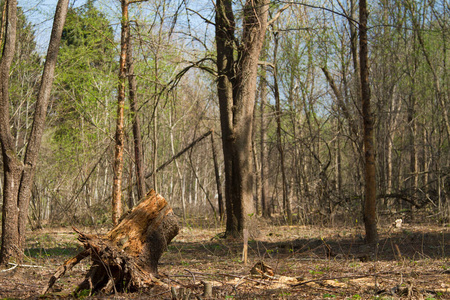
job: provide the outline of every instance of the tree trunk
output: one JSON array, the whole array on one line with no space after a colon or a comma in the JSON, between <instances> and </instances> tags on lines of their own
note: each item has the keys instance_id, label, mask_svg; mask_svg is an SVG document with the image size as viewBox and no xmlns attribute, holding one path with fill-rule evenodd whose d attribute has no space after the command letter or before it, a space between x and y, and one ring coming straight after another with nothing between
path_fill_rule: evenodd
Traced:
<instances>
[{"instance_id":1,"label":"tree trunk","mask_svg":"<svg viewBox=\"0 0 450 300\"><path fill-rule=\"evenodd\" d=\"M220 221L222 221L224 217L225 210L223 201L222 190L222 186L220 176L219 167L217 159L217 153L214 140L214 135L212 132L211 137L211 143L213 159L215 175L216 184L217 188L218 200L219 215Z\"/></svg>"},{"instance_id":2,"label":"tree trunk","mask_svg":"<svg viewBox=\"0 0 450 300\"><path fill-rule=\"evenodd\" d=\"M378 241L377 224L376 201L376 184L375 151L373 136L373 119L370 106L369 68L368 59L367 21L368 13L366 0L360 0L360 22L359 26L360 36L360 75L361 89L362 111L364 130L363 140L365 163L365 177L364 219L366 234L366 243L374 243Z\"/></svg>"},{"instance_id":3,"label":"tree trunk","mask_svg":"<svg viewBox=\"0 0 450 300\"><path fill-rule=\"evenodd\" d=\"M266 72L264 69L260 81L260 129L261 167L260 175L261 179L261 202L262 216L268 218L271 214L270 208L269 197L268 193L269 189L268 174L269 174L268 167L269 159L267 154L266 143L266 126L265 111L265 107L267 100L267 89Z\"/></svg>"},{"instance_id":4,"label":"tree trunk","mask_svg":"<svg viewBox=\"0 0 450 300\"><path fill-rule=\"evenodd\" d=\"M5 42L0 65L1 86L0 107L0 139L2 147L4 166L4 190L2 228L2 246L0 254L0 262L7 263L12 256L21 262L23 255L23 249L25 242L26 226L28 218L28 211L31 194L31 189L42 137L50 95L61 37L68 9L69 0L58 0L50 40L36 103L33 123L25 154L24 163L20 162L17 156L12 135L10 130L9 117L9 72L15 49L17 14L17 4L15 0L9 0L7 6Z\"/></svg>"},{"instance_id":5,"label":"tree trunk","mask_svg":"<svg viewBox=\"0 0 450 300\"><path fill-rule=\"evenodd\" d=\"M243 25L242 40L236 50L235 21L231 0L216 0L216 37L218 78L217 83L219 102L225 170L225 188L227 215L226 230L226 236L239 236L246 227L248 217L253 211L252 147L253 115L256 87L256 82L258 62L267 26L268 6L268 0L246 1L243 10Z\"/></svg>"},{"instance_id":6,"label":"tree trunk","mask_svg":"<svg viewBox=\"0 0 450 300\"><path fill-rule=\"evenodd\" d=\"M255 214L258 215L260 211L260 194L259 196L260 190L260 167L258 162L257 147L256 149L255 139L257 128L257 116L256 118L257 106L258 103L255 98L253 112L253 125L252 140L253 170L254 174L253 178L254 180L253 184L254 190L253 195L254 193L253 201L254 199L254 206ZM254 97L258 97L257 95Z\"/></svg>"},{"instance_id":7,"label":"tree trunk","mask_svg":"<svg viewBox=\"0 0 450 300\"><path fill-rule=\"evenodd\" d=\"M65 262L50 279L43 292L44 294L49 291L53 284L69 270L87 256L91 257L92 264L82 283L80 283L76 291L90 290L90 294L100 291L107 294L126 291L133 292L140 288L149 286L159 281L153 276L157 274L158 261L170 242L179 233L179 227L177 219L168 203L162 196L151 190L139 204L120 219L119 224L103 236L85 234L74 228L79 235L78 240L83 243L85 250Z\"/></svg>"},{"instance_id":8,"label":"tree trunk","mask_svg":"<svg viewBox=\"0 0 450 300\"><path fill-rule=\"evenodd\" d=\"M121 29L121 49L119 65L119 73L118 96L116 126L115 145L114 168L114 176L112 200L112 221L114 225L117 225L122 212L122 204L121 193L123 170L124 133L124 117L125 95L126 73L126 65L127 55L129 26L128 11L128 0L122 0L121 3L122 10Z\"/></svg>"},{"instance_id":9,"label":"tree trunk","mask_svg":"<svg viewBox=\"0 0 450 300\"><path fill-rule=\"evenodd\" d=\"M21 255L14 246L18 246L18 220L17 201L20 178L23 168L23 163L19 160L15 151L14 140L10 130L9 117L9 75L12 61L14 56L16 39L17 19L17 4L15 0L10 0L5 2L6 16L6 23L4 27L5 35L2 45L2 54L0 64L0 97L0 134L3 160L4 182L3 197L2 220L2 244L0 256L0 262L3 264L7 263L11 257L20 257Z\"/></svg>"},{"instance_id":10,"label":"tree trunk","mask_svg":"<svg viewBox=\"0 0 450 300\"><path fill-rule=\"evenodd\" d=\"M292 215L290 203L287 192L287 184L285 166L284 151L282 143L281 128L281 108L279 91L278 80L277 54L279 37L278 36L278 32L274 32L274 70L274 88L275 106L276 112L277 134L277 147L280 157L280 166L282 178L282 186L283 208L284 214L286 218L288 224L292 224Z\"/></svg>"},{"instance_id":11,"label":"tree trunk","mask_svg":"<svg viewBox=\"0 0 450 300\"><path fill-rule=\"evenodd\" d=\"M127 68L129 88L129 94L130 108L132 115L132 122L134 142L135 166L136 180L138 196L139 201L145 196L145 181L144 174L142 142L140 126L138 115L137 100L137 89L136 76L134 73L134 64L132 47L130 30L130 26L127 26L128 31L127 38L128 36L127 61Z\"/></svg>"}]
</instances>

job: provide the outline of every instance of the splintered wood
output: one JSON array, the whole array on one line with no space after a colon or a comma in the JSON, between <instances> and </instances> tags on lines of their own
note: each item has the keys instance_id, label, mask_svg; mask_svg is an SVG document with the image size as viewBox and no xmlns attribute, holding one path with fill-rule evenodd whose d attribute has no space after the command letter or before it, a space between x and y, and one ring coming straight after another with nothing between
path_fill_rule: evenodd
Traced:
<instances>
[{"instance_id":1,"label":"splintered wood","mask_svg":"<svg viewBox=\"0 0 450 300\"><path fill-rule=\"evenodd\" d=\"M176 218L167 202L162 196L151 190L139 204L119 220L119 224L103 236L85 234L77 229L73 228L79 235L78 239L84 246L85 250L67 261L60 267L50 279L47 287L43 290L44 294L48 292L56 281L83 259L90 256L92 265L83 282L78 286L76 291L89 290L91 294L100 291L106 294L119 291L134 291L142 287L146 287L159 282L154 276L157 272L158 261L170 242L179 233L179 226Z\"/></svg>"}]
</instances>

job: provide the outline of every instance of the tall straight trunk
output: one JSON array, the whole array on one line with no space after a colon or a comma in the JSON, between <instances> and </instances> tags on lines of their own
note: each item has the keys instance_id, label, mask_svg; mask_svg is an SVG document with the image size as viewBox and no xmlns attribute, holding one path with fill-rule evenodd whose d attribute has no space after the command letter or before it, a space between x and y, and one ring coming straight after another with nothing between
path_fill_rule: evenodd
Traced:
<instances>
[{"instance_id":1,"label":"tall straight trunk","mask_svg":"<svg viewBox=\"0 0 450 300\"><path fill-rule=\"evenodd\" d=\"M387 195L392 193L393 183L393 160L392 156L393 148L393 140L394 134L391 135L393 136L388 138L387 147L387 177L386 175L387 185L386 191Z\"/></svg>"},{"instance_id":2,"label":"tall straight trunk","mask_svg":"<svg viewBox=\"0 0 450 300\"><path fill-rule=\"evenodd\" d=\"M265 111L265 107L267 100L267 89L266 72L264 69L260 81L260 142L261 169L260 173L261 181L261 204L262 216L268 218L271 214L269 200L268 191L269 187L268 176L268 164L269 160L267 151L266 146L266 126Z\"/></svg>"},{"instance_id":3,"label":"tall straight trunk","mask_svg":"<svg viewBox=\"0 0 450 300\"><path fill-rule=\"evenodd\" d=\"M183 222L186 224L186 208L184 191L184 187L183 176L181 173L180 168L178 164L178 160L176 158L174 161L177 172L178 177L180 184L181 195L182 209ZM169 117L170 138L171 145L172 157L174 157L175 156L174 139L173 131L174 127L172 124L173 112L172 114L172 110Z\"/></svg>"},{"instance_id":4,"label":"tall straight trunk","mask_svg":"<svg viewBox=\"0 0 450 300\"><path fill-rule=\"evenodd\" d=\"M222 221L224 217L225 210L223 200L222 190L222 186L220 176L219 167L217 159L217 153L214 138L214 133L212 133L211 136L211 143L212 153L214 166L216 185L217 189L218 201L219 215L220 221Z\"/></svg>"},{"instance_id":5,"label":"tall straight trunk","mask_svg":"<svg viewBox=\"0 0 450 300\"><path fill-rule=\"evenodd\" d=\"M153 137L153 147L152 158L153 162L152 169L152 179L153 189L157 190L157 161L158 157L157 154L158 142L157 137L158 139L157 133L158 107L157 109L158 102L157 98L160 96L156 96L154 112L153 123L153 129L152 133ZM155 68L155 72L157 75L157 66ZM155 87L155 95L157 92L157 87ZM157 65L157 62L155 62L156 64Z\"/></svg>"},{"instance_id":6,"label":"tall straight trunk","mask_svg":"<svg viewBox=\"0 0 450 300\"><path fill-rule=\"evenodd\" d=\"M0 102L0 133L3 161L4 186L3 193L2 224L2 245L0 255L0 262L3 264L7 263L11 257L21 257L20 252L14 247L18 245L19 238L18 231L18 216L17 203L20 179L23 168L23 164L19 159L16 153L14 139L11 133L9 113L9 75L11 66L15 51L17 23L17 2L14 0L8 0L5 4L5 20L6 24L2 23L2 30L5 36L2 45L2 54L0 64Z\"/></svg>"},{"instance_id":7,"label":"tall straight trunk","mask_svg":"<svg viewBox=\"0 0 450 300\"><path fill-rule=\"evenodd\" d=\"M252 143L253 113L256 90L256 83L258 62L267 26L268 6L268 0L246 0L243 9L243 29L239 46L236 50L235 22L232 0L216 0L216 37L218 78L217 83L219 102L225 170L225 188L227 215L226 230L226 236L239 236L247 225L248 216L253 212Z\"/></svg>"},{"instance_id":8,"label":"tall straight trunk","mask_svg":"<svg viewBox=\"0 0 450 300\"><path fill-rule=\"evenodd\" d=\"M117 105L115 145L114 166L114 175L112 199L112 221L114 225L117 225L122 212L122 196L121 192L123 171L124 133L124 111L125 101L126 71L126 66L128 42L128 38L127 36L129 32L128 28L129 24L128 13L128 0L121 0L122 15L121 22L121 48L119 66L118 102Z\"/></svg>"},{"instance_id":9,"label":"tall straight trunk","mask_svg":"<svg viewBox=\"0 0 450 300\"><path fill-rule=\"evenodd\" d=\"M360 0L359 4L360 20L359 24L360 46L360 74L361 90L362 112L364 132L363 136L365 176L364 218L367 243L374 243L378 241L376 203L376 184L375 151L373 136L373 127L374 123L370 105L369 67L368 58L367 22L368 17L367 4L366 0Z\"/></svg>"},{"instance_id":10,"label":"tall straight trunk","mask_svg":"<svg viewBox=\"0 0 450 300\"><path fill-rule=\"evenodd\" d=\"M253 127L254 129L252 133L252 150L254 170L254 198L255 214L258 215L260 211L260 182L260 167L258 161L258 157L255 139L257 128L256 130L257 121L256 114L258 101L257 103L256 98L254 102L253 115Z\"/></svg>"},{"instance_id":11,"label":"tall straight trunk","mask_svg":"<svg viewBox=\"0 0 450 300\"><path fill-rule=\"evenodd\" d=\"M426 187L430 186L429 185L429 162L428 164L429 156L429 151L427 146L427 130L424 128L422 128L422 153L423 151L422 158L422 170L424 174L423 177L423 181L422 185ZM429 193L429 187L425 190L427 198L429 196L428 191Z\"/></svg>"},{"instance_id":12,"label":"tall straight trunk","mask_svg":"<svg viewBox=\"0 0 450 300\"><path fill-rule=\"evenodd\" d=\"M357 24L351 21L357 19L357 0L350 0L350 15L351 19L348 19L349 23L350 33L350 43L353 66L354 90L355 90L354 103L362 103L361 97L360 66L360 62L358 52L358 37ZM353 149L357 158L357 166L354 178L356 183L354 185L355 189L355 193L360 194L362 193L363 185L363 181L360 179L364 177L362 174L364 166L364 158L362 153L363 151L363 142L361 138L360 139L361 133L361 126L355 127L357 130L357 134L355 137L355 141Z\"/></svg>"},{"instance_id":13,"label":"tall straight trunk","mask_svg":"<svg viewBox=\"0 0 450 300\"><path fill-rule=\"evenodd\" d=\"M359 83L355 85L357 90L357 94L359 97L360 93L359 75L360 69L360 65L359 67L360 62L358 59L358 44L357 25L351 20L356 20L357 14L356 16L356 11L357 7L356 0L350 0L350 15L351 19L349 19L350 39L350 44L353 64L353 68L356 80Z\"/></svg>"},{"instance_id":14,"label":"tall straight trunk","mask_svg":"<svg viewBox=\"0 0 450 300\"><path fill-rule=\"evenodd\" d=\"M154 89L155 99L153 121L153 150L152 154L153 166L153 173L152 180L154 189L157 190L157 171L156 173L158 162L158 134L157 136L158 130L158 106L159 100L161 96L159 93L159 55L160 47L162 40L162 33L164 18L160 18L161 23L159 27L158 36L158 42L155 49L154 58L154 69L155 85ZM165 6L163 6L162 9L164 15Z\"/></svg>"},{"instance_id":15,"label":"tall straight trunk","mask_svg":"<svg viewBox=\"0 0 450 300\"><path fill-rule=\"evenodd\" d=\"M281 110L279 89L278 82L278 72L277 61L278 40L279 42L278 32L275 32L274 35L274 73L274 88L275 106L276 112L277 134L277 147L280 157L280 164L282 184L283 210L287 220L288 224L292 224L292 215L290 203L287 192L287 184L285 166L284 151L282 143L281 128L281 117L282 113Z\"/></svg>"},{"instance_id":16,"label":"tall straight trunk","mask_svg":"<svg viewBox=\"0 0 450 300\"><path fill-rule=\"evenodd\" d=\"M128 34L127 33L128 40L127 57L126 55L127 65L127 69L129 88L129 93L130 109L132 116L132 129L134 141L134 149L135 169L137 185L137 189L138 199L142 199L145 195L145 181L144 174L142 142L141 132L137 108L137 89L136 76L134 73L134 65L133 54L130 30L130 26L127 26Z\"/></svg>"},{"instance_id":17,"label":"tall straight trunk","mask_svg":"<svg viewBox=\"0 0 450 300\"><path fill-rule=\"evenodd\" d=\"M69 0L58 0L50 40L38 94L36 102L32 128L29 136L24 158L24 162L19 161L10 129L9 118L9 72L15 49L17 16L17 2L13 0L7 1L6 26L5 38L0 66L0 94L0 139L2 147L4 166L4 186L2 218L2 246L0 254L0 263L7 263L11 257L21 261L23 257L23 251L25 243L26 227L28 219L28 211L35 170L43 133L50 95L61 37L68 9Z\"/></svg>"},{"instance_id":18,"label":"tall straight trunk","mask_svg":"<svg viewBox=\"0 0 450 300\"><path fill-rule=\"evenodd\" d=\"M342 133L341 132L342 128L341 127L341 122L338 118L336 124L337 129L338 127L335 145L336 149L336 169L335 167L336 184L335 188L336 188L338 195L342 195L342 159L341 148L340 137Z\"/></svg>"},{"instance_id":19,"label":"tall straight trunk","mask_svg":"<svg viewBox=\"0 0 450 300\"><path fill-rule=\"evenodd\" d=\"M407 116L407 120L409 127L409 132L410 162L409 170L410 172L410 176L408 180L409 184L408 188L411 190L411 193L416 193L418 188L418 162L415 137L417 128L417 123L415 119L415 95L410 95L408 111Z\"/></svg>"}]
</instances>

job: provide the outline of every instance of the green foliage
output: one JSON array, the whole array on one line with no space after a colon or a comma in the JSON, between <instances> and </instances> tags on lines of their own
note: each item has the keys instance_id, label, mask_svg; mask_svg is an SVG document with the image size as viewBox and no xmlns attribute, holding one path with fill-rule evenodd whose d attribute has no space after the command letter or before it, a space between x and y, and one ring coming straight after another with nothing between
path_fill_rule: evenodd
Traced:
<instances>
[{"instance_id":1,"label":"green foliage","mask_svg":"<svg viewBox=\"0 0 450 300\"><path fill-rule=\"evenodd\" d=\"M54 130L52 138L53 150L57 152L60 161L71 161L80 153L80 149L87 150L91 147L96 146L96 142L101 138L100 134L108 132L110 122L107 117L112 113L112 105L116 84L116 76L115 72L117 64L115 57L115 49L113 31L106 18L94 5L91 0L86 5L78 8L73 8L69 10L62 36L62 40L58 59L57 76L55 82L56 86L54 112L55 116L53 126Z\"/></svg>"}]
</instances>

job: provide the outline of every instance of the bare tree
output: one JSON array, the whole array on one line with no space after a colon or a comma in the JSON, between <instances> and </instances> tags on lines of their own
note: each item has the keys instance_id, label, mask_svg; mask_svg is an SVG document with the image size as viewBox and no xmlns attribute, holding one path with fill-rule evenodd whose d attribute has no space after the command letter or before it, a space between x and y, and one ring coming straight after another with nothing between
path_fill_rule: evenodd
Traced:
<instances>
[{"instance_id":1,"label":"bare tree","mask_svg":"<svg viewBox=\"0 0 450 300\"><path fill-rule=\"evenodd\" d=\"M122 186L124 139L124 113L125 101L126 71L127 51L129 39L128 38L129 31L128 0L121 0L122 15L121 22L121 48L119 66L119 73L118 96L116 126L115 145L114 168L114 176L112 198L112 220L114 225L117 225L122 212L121 190Z\"/></svg>"},{"instance_id":2,"label":"bare tree","mask_svg":"<svg viewBox=\"0 0 450 300\"><path fill-rule=\"evenodd\" d=\"M136 75L134 72L133 46L131 41L130 26L127 26L128 31L129 31L127 35L128 39L128 44L126 60L127 60L127 72L129 87L129 92L130 110L132 114L132 122L134 142L134 149L135 169L137 186L137 190L138 198L141 199L145 196L145 185L143 159L143 153L141 132L139 120L138 115L137 94L137 90Z\"/></svg>"},{"instance_id":3,"label":"bare tree","mask_svg":"<svg viewBox=\"0 0 450 300\"><path fill-rule=\"evenodd\" d=\"M25 153L23 163L16 152L14 140L10 130L9 107L9 73L15 50L17 23L17 0L8 0L6 6L5 40L0 65L0 139L2 147L4 170L4 186L2 220L2 245L0 255L0 263L7 263L11 257L21 261L23 257L23 250L25 242L26 226L28 219L28 210L31 194L31 190L45 123L47 111L61 37L68 9L69 0L59 0L57 4L51 36L36 103L33 123Z\"/></svg>"},{"instance_id":4,"label":"bare tree","mask_svg":"<svg viewBox=\"0 0 450 300\"><path fill-rule=\"evenodd\" d=\"M259 90L260 96L260 143L261 169L260 173L261 183L261 209L263 217L270 217L271 213L269 199L268 164L269 164L267 147L266 142L266 128L267 124L265 113L265 108L267 101L267 90L266 71L267 70L263 69L262 74L260 78L260 86Z\"/></svg>"},{"instance_id":5,"label":"bare tree","mask_svg":"<svg viewBox=\"0 0 450 300\"><path fill-rule=\"evenodd\" d=\"M217 189L218 201L219 215L219 219L222 221L224 217L225 210L223 200L222 189L222 185L220 177L219 167L218 163L217 154L214 138L214 134L211 134L211 147L213 159L215 175Z\"/></svg>"},{"instance_id":6,"label":"bare tree","mask_svg":"<svg viewBox=\"0 0 450 300\"><path fill-rule=\"evenodd\" d=\"M225 190L227 214L226 229L227 236L238 236L247 225L247 219L254 209L253 203L252 148L253 114L256 89L256 84L258 61L262 47L267 26L268 6L269 0L262 0L246 1L243 8L243 26L240 42L237 38L235 17L233 11L233 0L216 0L216 37L218 77L217 85L219 100L225 170Z\"/></svg>"},{"instance_id":7,"label":"bare tree","mask_svg":"<svg viewBox=\"0 0 450 300\"><path fill-rule=\"evenodd\" d=\"M360 74L361 90L362 112L364 132L363 137L365 164L365 177L364 218L366 234L366 242L370 243L374 243L378 240L377 227L376 199L376 184L375 151L373 136L373 128L374 124L370 104L369 66L368 59L367 21L368 15L366 0L360 0L359 4L360 20L359 28L360 46L360 51L359 55L360 61Z\"/></svg>"},{"instance_id":8,"label":"bare tree","mask_svg":"<svg viewBox=\"0 0 450 300\"><path fill-rule=\"evenodd\" d=\"M279 39L278 32L274 30L274 54L273 52L274 60L274 69L273 73L274 81L274 93L276 114L277 134L277 147L280 157L280 164L282 184L282 188L283 210L287 220L288 224L292 224L292 214L290 202L290 199L288 198L287 189L286 171L285 164L285 155L282 142L282 129L281 120L282 114L280 101L280 94L278 80L278 73L277 56Z\"/></svg>"}]
</instances>

